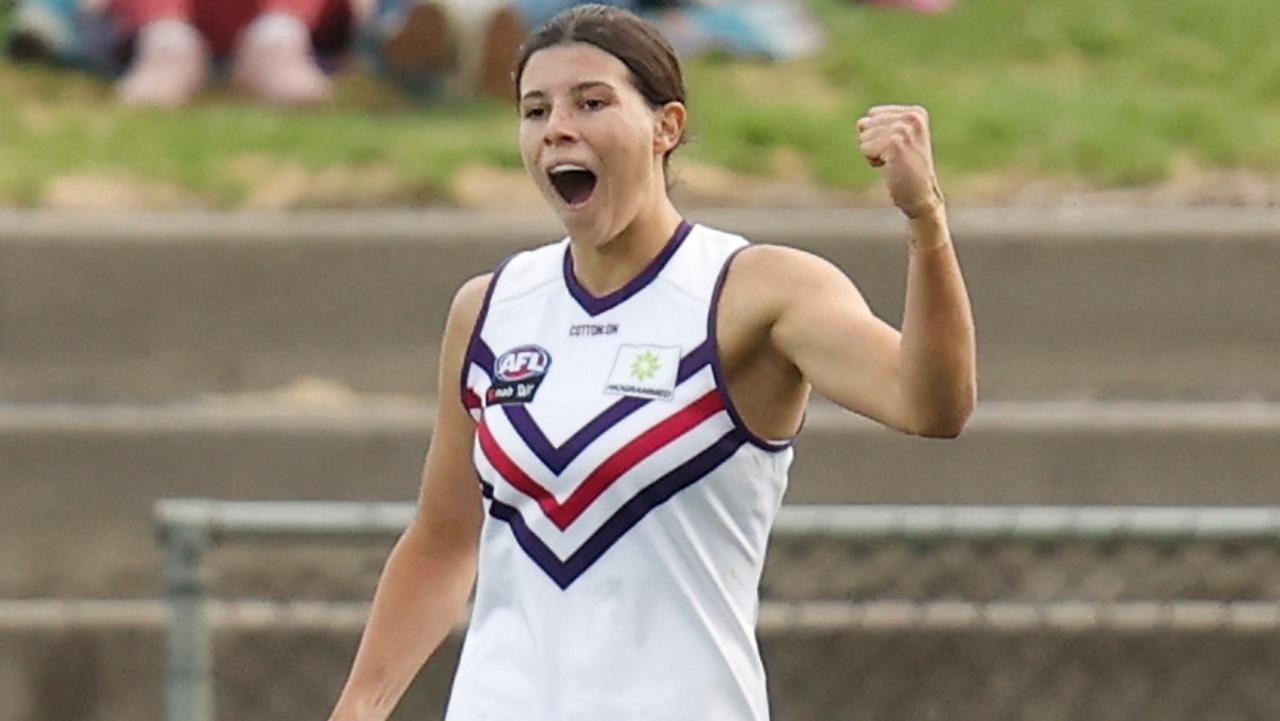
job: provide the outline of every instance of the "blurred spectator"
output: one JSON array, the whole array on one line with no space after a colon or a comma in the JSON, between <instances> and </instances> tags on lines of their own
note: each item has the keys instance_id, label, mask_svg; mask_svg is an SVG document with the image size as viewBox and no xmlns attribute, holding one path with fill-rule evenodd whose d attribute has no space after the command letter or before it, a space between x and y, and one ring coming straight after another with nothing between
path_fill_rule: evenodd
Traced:
<instances>
[{"instance_id":1,"label":"blurred spectator","mask_svg":"<svg viewBox=\"0 0 1280 721\"><path fill-rule=\"evenodd\" d=\"M321 68L354 46L379 74L415 94L485 95L505 100L512 98L511 73L525 33L562 11L584 3L577 0L18 0L8 49L14 56L75 64L113 75L123 73L117 88L123 102L174 107L188 102L205 86L216 68L227 65L232 82L271 102L290 106L323 102L330 97L330 83ZM683 57L718 52L776 60L794 59L819 51L824 35L803 0L603 0L603 4L625 7L644 16L659 27ZM933 2L945 0L901 0L905 2Z\"/></svg>"},{"instance_id":2,"label":"blurred spectator","mask_svg":"<svg viewBox=\"0 0 1280 721\"><path fill-rule=\"evenodd\" d=\"M212 61L229 60L231 81L272 103L287 105L315 104L329 99L331 88L316 59L317 46L329 41L335 51L343 47L342 36L351 31L351 11L347 0L112 0L112 14L135 39L132 60L117 88L122 101L135 104L176 106L187 102L208 82Z\"/></svg>"},{"instance_id":3,"label":"blurred spectator","mask_svg":"<svg viewBox=\"0 0 1280 721\"><path fill-rule=\"evenodd\" d=\"M207 83L216 67L227 65L232 81L270 102L288 105L319 103L330 97L330 84L321 69L316 56L335 57L344 52L354 27L349 0L19 0L12 24L8 47L11 55L21 59L46 60L74 64L108 74L124 73L116 89L124 102L143 105L178 106L190 101Z\"/></svg>"},{"instance_id":4,"label":"blurred spectator","mask_svg":"<svg viewBox=\"0 0 1280 721\"><path fill-rule=\"evenodd\" d=\"M686 0L682 1L636 0L637 10L660 29L681 56L686 57L715 52L779 61L791 60L809 56L820 51L825 41L825 35L804 0Z\"/></svg>"},{"instance_id":5,"label":"blurred spectator","mask_svg":"<svg viewBox=\"0 0 1280 721\"><path fill-rule=\"evenodd\" d=\"M604 0L601 4L623 7L639 14L655 24L684 58L714 52L776 60L794 59L815 53L821 49L824 39L821 29L804 0ZM572 0L514 0L533 27L548 20L560 11L585 3Z\"/></svg>"},{"instance_id":6,"label":"blurred spectator","mask_svg":"<svg viewBox=\"0 0 1280 721\"><path fill-rule=\"evenodd\" d=\"M479 94L504 99L511 97L511 72L528 26L519 5L509 0L376 0L370 16L363 25L362 44L363 51L383 74L401 86L419 94L429 94L443 90L459 95Z\"/></svg>"},{"instance_id":7,"label":"blurred spectator","mask_svg":"<svg viewBox=\"0 0 1280 721\"><path fill-rule=\"evenodd\" d=\"M429 94L443 88L461 95L478 93L502 99L512 98L511 73L524 34L564 10L587 3L576 0L377 0L361 44L383 74L414 92ZM819 51L824 35L803 0L597 0L604 4L622 7L637 12L657 25L683 57L718 52L777 60L796 59Z\"/></svg>"},{"instance_id":8,"label":"blurred spectator","mask_svg":"<svg viewBox=\"0 0 1280 721\"><path fill-rule=\"evenodd\" d=\"M91 7L83 0L18 0L11 14L7 48L10 55L18 60L42 60L81 64L87 61L84 33L88 20L98 8Z\"/></svg>"}]
</instances>

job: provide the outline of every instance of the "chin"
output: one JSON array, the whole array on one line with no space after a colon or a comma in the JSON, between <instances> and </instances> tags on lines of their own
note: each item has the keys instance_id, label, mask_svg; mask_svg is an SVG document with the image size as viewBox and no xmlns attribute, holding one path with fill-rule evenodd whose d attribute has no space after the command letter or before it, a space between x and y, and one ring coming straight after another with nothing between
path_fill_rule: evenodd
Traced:
<instances>
[{"instance_id":1,"label":"chin","mask_svg":"<svg viewBox=\"0 0 1280 721\"><path fill-rule=\"evenodd\" d=\"M606 222L598 216L581 214L561 208L558 214L562 223L577 242L593 246L599 246L607 240L609 235Z\"/></svg>"},{"instance_id":2,"label":"chin","mask_svg":"<svg viewBox=\"0 0 1280 721\"><path fill-rule=\"evenodd\" d=\"M589 233L593 231L604 232L609 224L609 219L603 208L593 207L575 209L567 206L557 197L548 198L553 211L567 229Z\"/></svg>"}]
</instances>

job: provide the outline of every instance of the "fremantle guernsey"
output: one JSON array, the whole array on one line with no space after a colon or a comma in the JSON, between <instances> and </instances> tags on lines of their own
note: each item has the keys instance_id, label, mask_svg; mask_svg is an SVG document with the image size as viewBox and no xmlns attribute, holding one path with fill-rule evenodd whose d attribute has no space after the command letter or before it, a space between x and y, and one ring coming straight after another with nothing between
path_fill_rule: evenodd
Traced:
<instances>
[{"instance_id":1,"label":"fremantle guernsey","mask_svg":"<svg viewBox=\"0 0 1280 721\"><path fill-rule=\"evenodd\" d=\"M760 439L747 431L728 397L715 342L715 307L729 260L745 239L683 222L657 258L631 283L606 297L594 297L575 280L568 239L511 257L495 274L468 348L462 382L463 402L477 423L474 457L486 505L473 614L450 698L447 721L768 721L766 682L755 635L759 583L768 534L780 505L793 452L788 442Z\"/></svg>"}]
</instances>

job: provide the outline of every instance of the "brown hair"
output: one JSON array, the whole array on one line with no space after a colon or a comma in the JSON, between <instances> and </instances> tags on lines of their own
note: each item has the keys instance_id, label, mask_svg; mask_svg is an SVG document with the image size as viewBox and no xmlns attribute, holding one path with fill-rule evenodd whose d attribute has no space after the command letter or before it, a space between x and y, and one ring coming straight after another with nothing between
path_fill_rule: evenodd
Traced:
<instances>
[{"instance_id":1,"label":"brown hair","mask_svg":"<svg viewBox=\"0 0 1280 721\"><path fill-rule=\"evenodd\" d=\"M654 26L627 10L593 3L581 5L562 12L532 32L522 47L514 73L515 92L519 103L519 85L526 66L532 55L546 48L575 43L588 43L617 58L629 69L633 86L654 109L673 101L686 103L686 91L679 61L673 48ZM673 151L685 142L683 136L664 158L664 165Z\"/></svg>"}]
</instances>

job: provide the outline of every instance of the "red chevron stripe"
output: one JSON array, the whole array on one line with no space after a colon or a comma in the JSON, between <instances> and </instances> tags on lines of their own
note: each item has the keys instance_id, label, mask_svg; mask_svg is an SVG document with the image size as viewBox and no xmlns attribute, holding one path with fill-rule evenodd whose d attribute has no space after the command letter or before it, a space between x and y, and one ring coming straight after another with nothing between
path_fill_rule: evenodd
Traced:
<instances>
[{"instance_id":1,"label":"red chevron stripe","mask_svg":"<svg viewBox=\"0 0 1280 721\"><path fill-rule=\"evenodd\" d=\"M482 407L482 403L480 398L471 388L467 388L462 398L462 401L465 408L469 410L474 410Z\"/></svg>"},{"instance_id":2,"label":"red chevron stripe","mask_svg":"<svg viewBox=\"0 0 1280 721\"><path fill-rule=\"evenodd\" d=\"M526 474L505 452L493 437L483 416L477 428L477 434L483 453L496 470L514 487L531 498L535 499L546 514L550 515L559 505L552 494Z\"/></svg>"},{"instance_id":3,"label":"red chevron stripe","mask_svg":"<svg viewBox=\"0 0 1280 721\"><path fill-rule=\"evenodd\" d=\"M572 523L606 490L623 474L652 454L686 433L708 418L724 408L721 395L717 389L713 389L690 405L669 417L634 439L612 455L590 474L586 479L551 516L552 521L562 530Z\"/></svg>"},{"instance_id":4,"label":"red chevron stripe","mask_svg":"<svg viewBox=\"0 0 1280 721\"><path fill-rule=\"evenodd\" d=\"M562 531L569 526L622 475L655 452L669 444L724 408L721 395L717 389L713 389L694 402L655 425L611 455L580 484L563 504L558 503L552 494L526 474L501 448L483 420L478 427L478 436L482 450L489 461L512 486L535 500L548 518Z\"/></svg>"}]
</instances>

